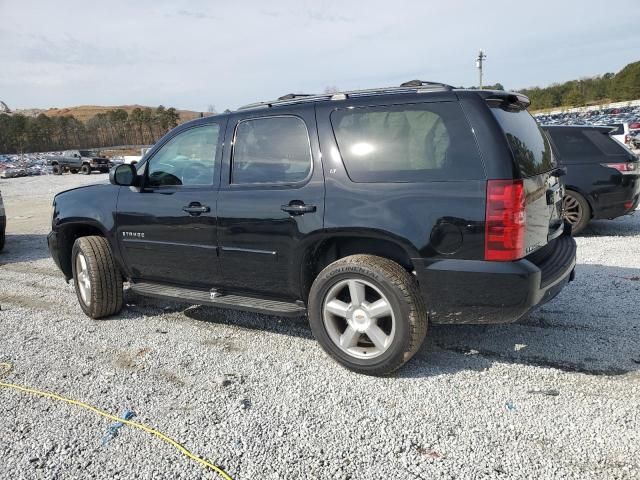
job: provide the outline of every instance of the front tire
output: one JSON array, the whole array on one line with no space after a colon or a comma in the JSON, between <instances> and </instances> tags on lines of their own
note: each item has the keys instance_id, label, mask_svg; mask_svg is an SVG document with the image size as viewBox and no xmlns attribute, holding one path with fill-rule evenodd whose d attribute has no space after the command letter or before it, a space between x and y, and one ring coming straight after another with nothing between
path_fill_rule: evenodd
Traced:
<instances>
[{"instance_id":1,"label":"front tire","mask_svg":"<svg viewBox=\"0 0 640 480\"><path fill-rule=\"evenodd\" d=\"M89 165L85 164L83 164L80 169L80 173L84 174L85 175L90 175L91 173L91 169Z\"/></svg>"},{"instance_id":2,"label":"front tire","mask_svg":"<svg viewBox=\"0 0 640 480\"><path fill-rule=\"evenodd\" d=\"M426 335L428 322L426 309L415 279L402 266L388 259L371 255L353 255L336 261L324 269L315 280L310 291L308 310L310 325L315 337L326 352L343 366L356 372L371 375L387 375L401 367L418 351Z\"/></svg>"},{"instance_id":3,"label":"front tire","mask_svg":"<svg viewBox=\"0 0 640 480\"><path fill-rule=\"evenodd\" d=\"M96 319L108 316L119 312L123 305L123 280L115 261L109 245L105 238L98 236L79 237L75 242L72 251L72 268L75 287L78 300L82 309L87 316Z\"/></svg>"},{"instance_id":4,"label":"front tire","mask_svg":"<svg viewBox=\"0 0 640 480\"><path fill-rule=\"evenodd\" d=\"M591 217L591 209L586 199L580 194L571 190L566 190L563 200L563 218L571 224L572 228L572 234L577 235L581 233L590 221Z\"/></svg>"}]
</instances>

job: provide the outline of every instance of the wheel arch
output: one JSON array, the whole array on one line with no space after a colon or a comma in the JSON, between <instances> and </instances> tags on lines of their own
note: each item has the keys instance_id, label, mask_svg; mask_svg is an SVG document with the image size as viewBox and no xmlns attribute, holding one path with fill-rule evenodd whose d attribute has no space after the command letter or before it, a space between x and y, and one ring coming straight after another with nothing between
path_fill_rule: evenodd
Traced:
<instances>
[{"instance_id":1,"label":"wheel arch","mask_svg":"<svg viewBox=\"0 0 640 480\"><path fill-rule=\"evenodd\" d=\"M88 220L70 222L61 224L57 228L58 258L61 269L67 281L73 277L72 268L72 250L74 242L81 237L94 235L109 238L103 226L94 220L86 219Z\"/></svg>"},{"instance_id":2,"label":"wheel arch","mask_svg":"<svg viewBox=\"0 0 640 480\"><path fill-rule=\"evenodd\" d=\"M305 252L304 257L300 264L300 278L301 294L306 302L313 282L317 276L325 267L339 259L356 254L367 254L389 259L399 264L409 272L415 270L411 259L420 257L419 252L406 240L384 231L359 229L357 230L342 230L328 233L314 242Z\"/></svg>"}]
</instances>

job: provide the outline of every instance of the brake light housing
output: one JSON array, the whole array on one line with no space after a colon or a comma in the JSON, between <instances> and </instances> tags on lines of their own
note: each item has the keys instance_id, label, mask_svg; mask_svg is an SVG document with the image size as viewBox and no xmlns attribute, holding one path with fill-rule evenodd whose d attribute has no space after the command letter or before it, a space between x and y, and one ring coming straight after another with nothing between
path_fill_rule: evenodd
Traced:
<instances>
[{"instance_id":1,"label":"brake light housing","mask_svg":"<svg viewBox=\"0 0 640 480\"><path fill-rule=\"evenodd\" d=\"M600 165L608 168L612 168L624 174L630 175L633 174L640 174L638 167L638 162L626 162L622 163L604 163Z\"/></svg>"},{"instance_id":2,"label":"brake light housing","mask_svg":"<svg viewBox=\"0 0 640 480\"><path fill-rule=\"evenodd\" d=\"M488 180L486 192L485 239L485 260L492 261L513 261L525 257L526 205L523 179L510 180Z\"/></svg>"}]
</instances>

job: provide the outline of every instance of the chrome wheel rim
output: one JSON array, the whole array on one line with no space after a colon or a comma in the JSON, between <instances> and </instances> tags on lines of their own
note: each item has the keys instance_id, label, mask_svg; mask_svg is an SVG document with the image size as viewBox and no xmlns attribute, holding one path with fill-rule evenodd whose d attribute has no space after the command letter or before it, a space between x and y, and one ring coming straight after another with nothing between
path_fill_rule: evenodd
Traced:
<instances>
[{"instance_id":1,"label":"chrome wheel rim","mask_svg":"<svg viewBox=\"0 0 640 480\"><path fill-rule=\"evenodd\" d=\"M351 278L336 283L328 292L323 302L323 323L328 334L333 343L342 351L353 357L361 359L369 359L377 357L386 352L394 340L396 329L395 315L389 301L379 288L369 282L359 279Z\"/></svg>"},{"instance_id":2,"label":"chrome wheel rim","mask_svg":"<svg viewBox=\"0 0 640 480\"><path fill-rule=\"evenodd\" d=\"M91 302L91 283L88 270L87 263L85 256L80 252L76 257L76 279L80 294L81 298L85 305L89 306Z\"/></svg>"},{"instance_id":3,"label":"chrome wheel rim","mask_svg":"<svg viewBox=\"0 0 640 480\"><path fill-rule=\"evenodd\" d=\"M563 199L563 218L565 219L573 226L577 225L581 220L583 214L580 204L576 198L568 194L566 194Z\"/></svg>"}]
</instances>

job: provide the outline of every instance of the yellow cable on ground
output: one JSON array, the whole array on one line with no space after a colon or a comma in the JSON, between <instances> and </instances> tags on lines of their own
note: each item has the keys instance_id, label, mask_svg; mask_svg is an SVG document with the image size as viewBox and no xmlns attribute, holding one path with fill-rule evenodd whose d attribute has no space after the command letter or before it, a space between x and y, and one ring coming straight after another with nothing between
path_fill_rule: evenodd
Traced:
<instances>
[{"instance_id":1,"label":"yellow cable on ground","mask_svg":"<svg viewBox=\"0 0 640 480\"><path fill-rule=\"evenodd\" d=\"M226 480L233 480L232 477L220 468L192 453L176 441L161 432L141 423L123 419L98 408L83 402L58 395L54 393L39 390L11 383L0 382L0 387L4 387L60 401L86 409L111 420L122 423L149 433L161 439L175 448L190 459L195 461L203 466L212 470ZM0 363L0 377L11 371L12 365L8 363Z\"/></svg>"}]
</instances>

